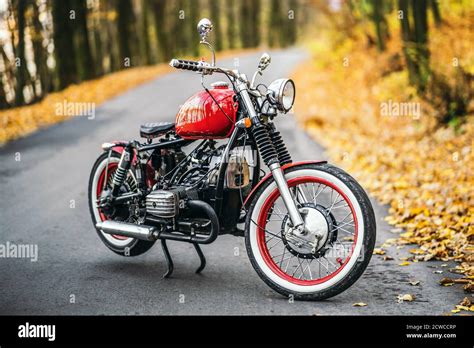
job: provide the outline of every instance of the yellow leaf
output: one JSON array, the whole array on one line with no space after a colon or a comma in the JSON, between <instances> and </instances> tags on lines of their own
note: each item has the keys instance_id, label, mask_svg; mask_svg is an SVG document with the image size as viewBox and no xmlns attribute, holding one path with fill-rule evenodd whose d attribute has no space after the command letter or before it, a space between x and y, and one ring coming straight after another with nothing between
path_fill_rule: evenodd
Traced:
<instances>
[{"instance_id":1,"label":"yellow leaf","mask_svg":"<svg viewBox=\"0 0 474 348\"><path fill-rule=\"evenodd\" d=\"M384 252L386 251L380 248L375 248L373 252L374 255L385 255L386 252Z\"/></svg>"},{"instance_id":2,"label":"yellow leaf","mask_svg":"<svg viewBox=\"0 0 474 348\"><path fill-rule=\"evenodd\" d=\"M356 307L363 307L367 306L367 304L362 302L357 302L359 303L354 303L353 306Z\"/></svg>"},{"instance_id":3,"label":"yellow leaf","mask_svg":"<svg viewBox=\"0 0 474 348\"><path fill-rule=\"evenodd\" d=\"M406 266L410 265L410 262L406 261L403 262L398 265L401 266Z\"/></svg>"},{"instance_id":4,"label":"yellow leaf","mask_svg":"<svg viewBox=\"0 0 474 348\"><path fill-rule=\"evenodd\" d=\"M398 298L398 302L412 302L415 298L415 296L411 294L404 294L402 295L398 295L397 300Z\"/></svg>"}]
</instances>

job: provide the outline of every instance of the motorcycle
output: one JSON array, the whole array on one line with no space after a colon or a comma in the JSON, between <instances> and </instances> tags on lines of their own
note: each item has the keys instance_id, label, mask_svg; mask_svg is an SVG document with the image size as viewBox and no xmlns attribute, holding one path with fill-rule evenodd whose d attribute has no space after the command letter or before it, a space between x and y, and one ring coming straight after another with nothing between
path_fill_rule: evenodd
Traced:
<instances>
[{"instance_id":1,"label":"motorcycle","mask_svg":"<svg viewBox=\"0 0 474 348\"><path fill-rule=\"evenodd\" d=\"M251 81L240 71L216 66L214 50L208 39L213 24L205 17L197 24L202 43L212 51L212 62L171 59L170 67L200 73L203 90L190 97L178 111L175 122L147 123L139 128L143 141L116 141L102 144L103 152L94 163L90 176L88 193L91 216L100 239L111 251L124 256L135 256L146 253L159 239L168 265L165 279L173 273L173 262L167 246L168 240L192 243L202 262L196 272L204 270L206 260L199 245L213 243L218 236L225 234L244 237L248 256L254 269L262 280L280 294L302 300L320 300L337 295L349 287L362 275L370 260L375 243L376 225L371 203L361 186L346 172L324 161L293 162L284 142L273 121L277 117L290 111L295 101L295 83L289 78L278 79L267 85L254 83L271 62L270 54L263 54ZM220 73L230 81L213 83L209 89L204 84L204 77ZM261 167L261 162L269 169L267 174ZM194 143L186 153L183 149Z\"/></svg>"}]
</instances>

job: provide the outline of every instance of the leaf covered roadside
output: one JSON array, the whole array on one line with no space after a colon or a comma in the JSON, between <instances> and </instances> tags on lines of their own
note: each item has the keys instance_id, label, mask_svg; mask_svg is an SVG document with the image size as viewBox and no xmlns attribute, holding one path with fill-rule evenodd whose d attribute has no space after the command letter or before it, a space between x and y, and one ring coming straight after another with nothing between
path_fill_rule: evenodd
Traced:
<instances>
[{"instance_id":1,"label":"leaf covered roadside","mask_svg":"<svg viewBox=\"0 0 474 348\"><path fill-rule=\"evenodd\" d=\"M364 33L355 31L350 39L332 29L328 28L308 43L313 57L293 74L298 85L297 102L294 110L300 122L314 138L325 147L329 157L347 170L381 203L390 205L387 222L405 230L398 239L399 244L418 244L419 248L413 249L413 259L423 261L432 259L453 260L458 263L453 272L461 274L468 283L464 285L465 291L472 292L474 280L474 112L472 100L464 123L454 126L440 126L436 108L418 96L416 90L409 85L407 72L404 66L400 38L395 34L387 43L387 49L381 53L368 45ZM455 81L456 67L453 63L454 56L468 71L474 71L474 51L471 46L474 41L474 12L448 19L449 25L432 29L430 39L431 63L450 79ZM406 102L419 103L421 110L419 115L382 114L381 108ZM397 32L399 23L391 19L392 32Z\"/></svg>"}]
</instances>

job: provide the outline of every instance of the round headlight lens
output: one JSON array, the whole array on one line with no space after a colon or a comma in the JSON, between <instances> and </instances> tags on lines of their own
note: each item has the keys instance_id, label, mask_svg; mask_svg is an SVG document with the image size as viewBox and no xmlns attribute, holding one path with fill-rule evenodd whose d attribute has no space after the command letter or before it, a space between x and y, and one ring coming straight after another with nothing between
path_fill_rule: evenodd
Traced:
<instances>
[{"instance_id":1,"label":"round headlight lens","mask_svg":"<svg viewBox=\"0 0 474 348\"><path fill-rule=\"evenodd\" d=\"M273 101L276 105L276 106L280 111L287 112L291 109L294 103L295 97L295 86L294 82L290 79L278 79L273 82L269 85L268 89L271 93L273 97Z\"/></svg>"}]
</instances>

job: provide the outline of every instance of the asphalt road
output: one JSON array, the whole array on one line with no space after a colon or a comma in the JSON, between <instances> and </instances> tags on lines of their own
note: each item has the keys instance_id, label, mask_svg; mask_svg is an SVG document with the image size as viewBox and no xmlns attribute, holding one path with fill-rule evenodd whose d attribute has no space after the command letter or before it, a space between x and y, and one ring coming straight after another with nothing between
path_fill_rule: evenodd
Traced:
<instances>
[{"instance_id":1,"label":"asphalt road","mask_svg":"<svg viewBox=\"0 0 474 348\"><path fill-rule=\"evenodd\" d=\"M172 121L179 106L188 96L200 89L199 76L186 72L176 72L164 76L100 105L94 119L78 117L9 144L0 149L0 243L33 244L38 245L38 261L33 263L28 259L0 258L0 314L99 314L143 314L154 315L187 314L258 314L313 315L370 314L387 315L442 314L450 311L463 296L462 291L438 285L438 281L452 265L444 267L438 262L412 264L406 267L399 266L398 258L407 254L406 249L388 248L388 254L394 257L394 261L383 261L381 256L374 256L366 272L358 282L339 296L320 302L290 302L267 287L255 273L247 257L243 238L222 235L214 244L202 247L209 263L201 276L193 273L199 262L191 245L169 242L170 249L175 261L175 271L172 279L160 279L166 267L159 243L146 254L135 258L123 258L109 251L100 241L92 225L87 203L87 187L90 169L100 151L100 143L109 140L138 138L140 122ZM292 116L281 116L276 122L282 132L294 160L325 158L322 149L297 127ZM272 53L272 65L265 71L264 82L286 76L294 66L305 59L304 51L294 49ZM387 209L373 202L377 218L378 230L377 245L395 236L383 219ZM239 58L240 69L250 75L258 62L259 53ZM410 303L397 303L397 294L415 294L416 300ZM237 61L230 59L218 63L231 67ZM366 302L367 307L352 307L354 302ZM408 280L420 280L419 286L409 285Z\"/></svg>"}]
</instances>

